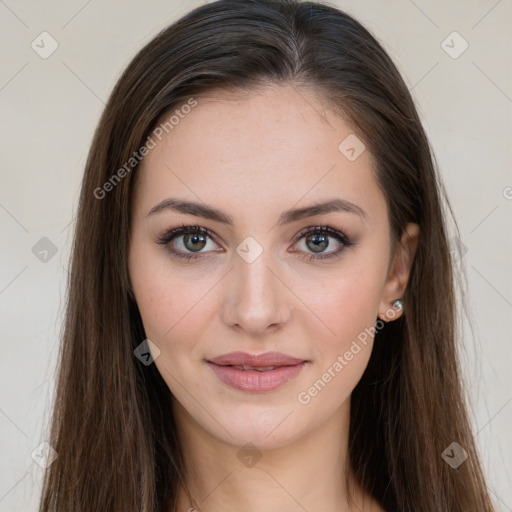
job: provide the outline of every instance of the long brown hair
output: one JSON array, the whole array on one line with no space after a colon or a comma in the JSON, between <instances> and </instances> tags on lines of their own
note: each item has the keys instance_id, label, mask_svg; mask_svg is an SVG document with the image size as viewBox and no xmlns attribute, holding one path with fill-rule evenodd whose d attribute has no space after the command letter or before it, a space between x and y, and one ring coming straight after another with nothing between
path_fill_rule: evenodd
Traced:
<instances>
[{"instance_id":1,"label":"long brown hair","mask_svg":"<svg viewBox=\"0 0 512 512\"><path fill-rule=\"evenodd\" d=\"M224 0L198 7L160 33L136 55L114 88L96 130L83 177L69 277L69 289L49 443L59 455L46 471L39 512L170 511L185 469L170 405L171 393L154 364L145 366L133 353L145 338L139 311L130 290L127 262L132 194L138 161L131 160L148 139L162 116L213 90L254 90L264 83L285 84L313 89L345 118L376 159L375 176L386 198L393 242L398 242L407 222L420 224L419 242L404 300L404 315L377 332L369 365L352 394L349 442L350 467L359 482L387 511L493 511L471 431L458 368L456 342L458 336L453 263L447 238L446 214L451 213L430 146L409 91L393 62L375 38L351 16L331 6L293 0ZM468 458L455 469L440 455L454 441L468 453Z\"/></svg>"}]
</instances>

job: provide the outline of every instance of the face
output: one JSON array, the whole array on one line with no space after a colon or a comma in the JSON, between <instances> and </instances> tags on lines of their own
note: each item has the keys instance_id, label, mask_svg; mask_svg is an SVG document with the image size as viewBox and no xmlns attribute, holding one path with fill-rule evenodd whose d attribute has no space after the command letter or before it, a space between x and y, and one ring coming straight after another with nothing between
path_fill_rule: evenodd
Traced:
<instances>
[{"instance_id":1,"label":"face","mask_svg":"<svg viewBox=\"0 0 512 512\"><path fill-rule=\"evenodd\" d=\"M150 151L139 168L133 203L129 263L130 278L147 337L160 351L154 362L174 396L174 413L188 421L189 427L239 448L249 441L261 448L277 448L302 438L347 411L351 392L363 374L372 350L372 331L379 313L388 309L394 285L390 279L390 238L386 203L372 173L372 157L367 149L357 157L341 143L353 133L343 119L327 109L312 91L277 85L247 95L220 95L198 98L196 106ZM300 361L256 360L253 365L261 368L245 370L211 363L212 359L235 352L258 355L275 351ZM313 205L337 200L339 208L307 210ZM278 366L263 371L261 366ZM230 361L238 367L242 360Z\"/></svg>"}]
</instances>

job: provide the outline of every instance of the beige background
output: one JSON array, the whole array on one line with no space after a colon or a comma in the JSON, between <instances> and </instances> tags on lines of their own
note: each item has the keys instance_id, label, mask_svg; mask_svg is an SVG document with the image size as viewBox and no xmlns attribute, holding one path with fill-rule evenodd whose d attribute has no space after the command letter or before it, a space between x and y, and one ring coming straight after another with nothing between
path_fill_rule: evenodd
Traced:
<instances>
[{"instance_id":1,"label":"beige background","mask_svg":"<svg viewBox=\"0 0 512 512\"><path fill-rule=\"evenodd\" d=\"M44 440L54 383L53 374L58 352L58 339L65 298L65 282L74 216L82 172L91 137L104 104L118 76L140 47L171 22L202 2L198 1L28 1L0 0L2 64L0 71L1 141L0 223L1 237L0 294L1 351L0 368L0 512L36 511L42 470L30 456ZM429 135L461 229L461 241L468 250L461 261L467 267L475 340L466 331L467 373L474 410L475 432L499 511L512 511L512 453L510 429L512 422L512 304L511 267L512 255L511 92L511 0L471 1L369 0L332 2L356 17L378 37L399 66L412 92ZM45 30L57 41L58 49L45 60L30 45ZM455 30L470 46L457 58L452 58L440 44ZM58 251L42 262L31 250L45 236ZM452 53L462 49L463 40L448 38Z\"/></svg>"}]
</instances>

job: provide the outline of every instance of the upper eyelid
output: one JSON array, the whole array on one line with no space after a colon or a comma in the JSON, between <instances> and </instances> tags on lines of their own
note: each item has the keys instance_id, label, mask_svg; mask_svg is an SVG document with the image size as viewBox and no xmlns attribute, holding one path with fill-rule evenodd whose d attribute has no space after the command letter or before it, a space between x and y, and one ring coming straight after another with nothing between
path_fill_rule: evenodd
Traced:
<instances>
[{"instance_id":1,"label":"upper eyelid","mask_svg":"<svg viewBox=\"0 0 512 512\"><path fill-rule=\"evenodd\" d=\"M162 238L169 236L170 237L170 241L181 236L183 236L189 232L194 233L199 233L208 236L218 244L217 237L212 231L207 228L200 226L196 225L184 226L179 226L175 228L169 230L165 232Z\"/></svg>"},{"instance_id":2,"label":"upper eyelid","mask_svg":"<svg viewBox=\"0 0 512 512\"><path fill-rule=\"evenodd\" d=\"M314 226L309 226L300 230L296 237L298 240L308 234L318 232L329 235L330 236L335 237L339 236L339 238L344 239L348 242L351 239L346 235L344 231L337 229L327 225L316 225Z\"/></svg>"}]
</instances>

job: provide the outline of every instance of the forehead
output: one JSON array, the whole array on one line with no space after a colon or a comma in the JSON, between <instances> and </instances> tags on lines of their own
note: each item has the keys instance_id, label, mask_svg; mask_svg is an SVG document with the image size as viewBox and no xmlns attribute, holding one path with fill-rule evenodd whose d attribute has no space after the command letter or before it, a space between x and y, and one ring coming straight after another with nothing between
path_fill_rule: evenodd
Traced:
<instances>
[{"instance_id":1,"label":"forehead","mask_svg":"<svg viewBox=\"0 0 512 512\"><path fill-rule=\"evenodd\" d=\"M156 145L144 159L140 167L136 196L147 206L152 206L169 195L179 195L223 207L227 202L234 207L238 205L258 211L274 204L294 204L301 201L309 203L337 195L358 204L366 210L374 204L385 208L383 197L374 178L372 155L365 149L355 160L347 158L343 141L357 140L353 131L341 116L335 113L311 90L289 85L263 87L252 92L222 92L196 97L197 105L186 114L182 114L162 140L155 139Z\"/></svg>"}]
</instances>

